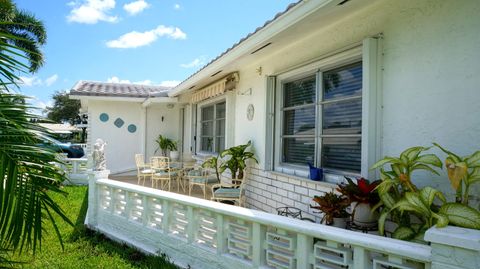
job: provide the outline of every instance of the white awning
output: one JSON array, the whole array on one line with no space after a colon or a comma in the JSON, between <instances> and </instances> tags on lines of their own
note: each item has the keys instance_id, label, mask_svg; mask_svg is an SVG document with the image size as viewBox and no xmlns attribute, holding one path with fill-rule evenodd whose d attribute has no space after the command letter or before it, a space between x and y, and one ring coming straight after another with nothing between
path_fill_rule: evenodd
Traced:
<instances>
[{"instance_id":1,"label":"white awning","mask_svg":"<svg viewBox=\"0 0 480 269\"><path fill-rule=\"evenodd\" d=\"M194 93L191 98L191 103L197 103L201 101L221 95L230 90L234 90L239 79L238 73L233 73L199 90Z\"/></svg>"}]
</instances>

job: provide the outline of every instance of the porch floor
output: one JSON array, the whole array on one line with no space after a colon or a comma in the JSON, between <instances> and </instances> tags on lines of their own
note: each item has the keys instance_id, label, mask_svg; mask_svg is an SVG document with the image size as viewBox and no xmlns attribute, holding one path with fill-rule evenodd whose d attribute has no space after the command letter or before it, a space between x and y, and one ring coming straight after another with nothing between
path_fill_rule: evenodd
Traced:
<instances>
[{"instance_id":1,"label":"porch floor","mask_svg":"<svg viewBox=\"0 0 480 269\"><path fill-rule=\"evenodd\" d=\"M120 176L110 175L109 177L110 179L119 181L132 184L139 185L137 176ZM177 181L174 180L173 182L172 180L170 192L174 192L175 193L189 196L188 191L188 182L184 180L185 184L185 192L182 187L178 188L177 187ZM192 189L192 192L190 196L204 199L204 195L202 190L200 186L196 185L194 185ZM206 195L206 200L210 200L212 194L211 193L211 188L207 186ZM145 181L145 185L143 186L151 188L152 184L151 179L147 178ZM159 189L161 188L156 188Z\"/></svg>"}]
</instances>

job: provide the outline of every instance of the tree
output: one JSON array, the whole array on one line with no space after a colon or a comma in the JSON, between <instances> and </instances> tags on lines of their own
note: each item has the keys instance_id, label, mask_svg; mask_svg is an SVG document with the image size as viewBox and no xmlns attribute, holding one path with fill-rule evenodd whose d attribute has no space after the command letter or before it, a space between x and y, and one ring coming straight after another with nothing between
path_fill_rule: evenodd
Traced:
<instances>
[{"instance_id":1,"label":"tree","mask_svg":"<svg viewBox=\"0 0 480 269\"><path fill-rule=\"evenodd\" d=\"M14 38L7 38L6 42L17 47L22 49L23 53L27 56L26 59L29 63L29 72L35 73L44 63L44 58L42 53L40 47L45 44L47 36L43 22L39 20L33 15L25 11L19 10L16 7L10 0L0 0L0 26L0 31L6 35L16 37Z\"/></svg>"},{"instance_id":2,"label":"tree","mask_svg":"<svg viewBox=\"0 0 480 269\"><path fill-rule=\"evenodd\" d=\"M46 107L47 114L47 118L55 122L59 123L68 122L73 125L78 120L79 114L79 110L81 105L79 100L75 100L69 99L67 92L63 91L56 91L52 98L54 102L53 107Z\"/></svg>"},{"instance_id":3,"label":"tree","mask_svg":"<svg viewBox=\"0 0 480 269\"><path fill-rule=\"evenodd\" d=\"M28 31L22 32L15 29L33 29L38 32L46 32L38 27L37 20L32 21L32 25L24 21L20 26L17 15L21 14L11 2L6 0L0 0L0 167L0 267L5 267L11 265L5 255L7 251L22 251L27 248L35 251L41 243L45 220L50 220L62 246L61 237L54 220L54 215L58 215L64 220L73 225L58 205L48 195L53 192L66 194L60 189L60 184L65 178L64 173L53 163L58 163L57 155L52 149L44 148L38 145L38 134L46 134L46 130L29 119L37 117L28 112L32 107L25 101L25 97L19 94L11 92L10 86L17 86L18 73L26 73L36 71L41 64L39 60L43 59L40 50L32 51L27 48L23 42L34 42L33 47L38 48L45 41L25 38Z\"/></svg>"}]
</instances>

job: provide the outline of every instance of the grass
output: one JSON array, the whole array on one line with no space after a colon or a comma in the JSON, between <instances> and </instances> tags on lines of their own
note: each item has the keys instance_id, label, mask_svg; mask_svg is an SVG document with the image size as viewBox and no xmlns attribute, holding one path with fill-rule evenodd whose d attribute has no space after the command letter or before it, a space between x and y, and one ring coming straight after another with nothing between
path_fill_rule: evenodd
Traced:
<instances>
[{"instance_id":1,"label":"grass","mask_svg":"<svg viewBox=\"0 0 480 269\"><path fill-rule=\"evenodd\" d=\"M92 231L85 228L83 224L85 217L87 206L87 197L88 191L87 187L66 186L64 189L68 194L67 198L60 195L52 195L55 201L59 204L71 221L75 223L75 228L58 219L57 223L64 242L65 249L63 251L51 224L47 221L44 225L45 229L41 249L37 249L36 255L30 252L25 252L21 254L15 254L11 259L24 262L16 266L20 268L82 268L179 268L168 261L168 258L160 256L145 255L137 250L110 240L101 234Z\"/></svg>"}]
</instances>

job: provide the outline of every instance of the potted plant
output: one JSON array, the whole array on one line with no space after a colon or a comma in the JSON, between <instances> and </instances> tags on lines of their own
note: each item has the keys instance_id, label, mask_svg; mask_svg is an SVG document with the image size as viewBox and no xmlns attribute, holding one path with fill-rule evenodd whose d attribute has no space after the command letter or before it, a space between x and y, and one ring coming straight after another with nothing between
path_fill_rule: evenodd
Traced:
<instances>
[{"instance_id":1,"label":"potted plant","mask_svg":"<svg viewBox=\"0 0 480 269\"><path fill-rule=\"evenodd\" d=\"M257 163L258 163L257 159L255 158L254 153L246 150L251 146L251 141L248 141L248 144L240 145L224 150L220 155L221 158L227 158L220 166L220 172L222 172L229 168L231 175L231 179L243 179L244 174L244 170L246 167L246 163L248 160L252 160Z\"/></svg>"},{"instance_id":2,"label":"potted plant","mask_svg":"<svg viewBox=\"0 0 480 269\"><path fill-rule=\"evenodd\" d=\"M341 228L346 228L346 220L349 216L346 209L350 204L348 198L337 194L333 192L329 192L324 194L323 196L314 196L313 201L319 205L309 207L323 211L324 215L321 222L326 224Z\"/></svg>"},{"instance_id":3,"label":"potted plant","mask_svg":"<svg viewBox=\"0 0 480 269\"><path fill-rule=\"evenodd\" d=\"M357 225L363 227L375 226L377 224L378 216L378 211L373 207L380 201L378 194L374 190L381 181L375 181L371 183L367 179L363 178L357 179L355 183L353 179L345 177L347 184L339 184L336 190L346 196L351 205L352 209L352 221Z\"/></svg>"},{"instance_id":4,"label":"potted plant","mask_svg":"<svg viewBox=\"0 0 480 269\"><path fill-rule=\"evenodd\" d=\"M382 209L379 219L379 230L380 234L384 234L385 228L385 223L388 218L396 224L392 234L393 238L405 240L414 240L419 242L423 242L423 236L426 230L435 225L438 227L443 227L447 225L449 220L447 215L440 212L440 208L446 201L445 196L439 191L431 187L426 187L419 189L413 182L413 172L420 170L425 170L437 175L440 174L434 169L442 167L442 163L436 155L432 154L423 154L431 148L418 146L407 149L401 153L399 157L386 157L373 165L372 169L379 168L382 182L377 186L377 191L381 200L377 206ZM392 170L386 170L382 167L387 166ZM461 212L458 212L459 215L465 215Z\"/></svg>"},{"instance_id":5,"label":"potted plant","mask_svg":"<svg viewBox=\"0 0 480 269\"><path fill-rule=\"evenodd\" d=\"M171 152L173 151L174 153L177 149L177 143L174 141L170 139L165 136L159 135L157 139L156 140L157 145L158 143L158 147L155 151L155 153L160 149L162 152L162 156L163 156L167 157L167 153L170 151ZM176 158L178 159L179 154L177 150ZM169 156L173 159L175 159L171 157L173 156Z\"/></svg>"},{"instance_id":6,"label":"potted plant","mask_svg":"<svg viewBox=\"0 0 480 269\"><path fill-rule=\"evenodd\" d=\"M204 168L210 168L214 169L218 182L220 182L220 172L219 170L220 160L219 156L212 156L203 162L201 166Z\"/></svg>"}]
</instances>

